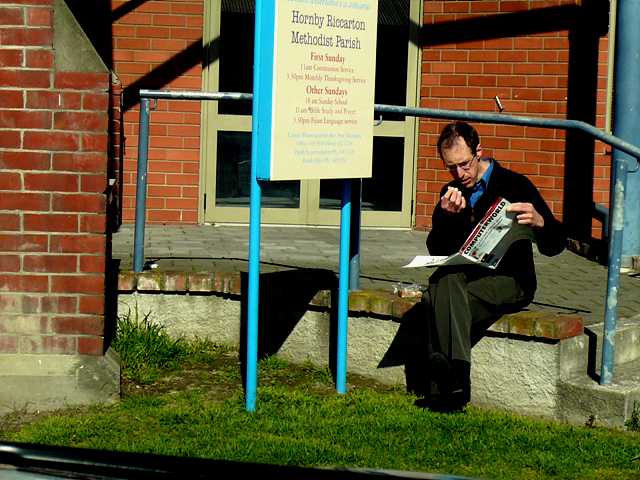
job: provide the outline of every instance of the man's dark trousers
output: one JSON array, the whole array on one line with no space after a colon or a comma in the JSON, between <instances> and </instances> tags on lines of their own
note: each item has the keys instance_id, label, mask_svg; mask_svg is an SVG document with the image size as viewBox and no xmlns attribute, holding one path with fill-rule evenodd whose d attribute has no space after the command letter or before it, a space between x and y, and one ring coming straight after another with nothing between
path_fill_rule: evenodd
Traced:
<instances>
[{"instance_id":1,"label":"man's dark trousers","mask_svg":"<svg viewBox=\"0 0 640 480\"><path fill-rule=\"evenodd\" d=\"M504 314L520 310L531 301L513 278L505 275L496 275L494 271L484 267L470 266L458 266L456 267L441 267L432 274L429 280L429 288L423 297L428 331L428 354L430 360L441 359L440 363L429 365L431 377L437 381L438 377L449 380L450 384L469 389L469 375L472 347L482 336L488 327ZM444 368L450 371L433 371Z\"/></svg>"}]
</instances>

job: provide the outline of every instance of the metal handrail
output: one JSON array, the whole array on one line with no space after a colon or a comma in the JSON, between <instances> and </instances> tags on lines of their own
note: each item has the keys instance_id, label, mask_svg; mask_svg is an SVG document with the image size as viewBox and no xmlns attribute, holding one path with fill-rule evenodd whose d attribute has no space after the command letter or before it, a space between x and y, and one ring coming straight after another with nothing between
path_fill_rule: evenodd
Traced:
<instances>
[{"instance_id":1,"label":"metal handrail","mask_svg":"<svg viewBox=\"0 0 640 480\"><path fill-rule=\"evenodd\" d=\"M616 179L612 189L610 213L612 222L609 240L607 287L605 302L605 311L602 362L600 381L603 385L611 382L613 373L614 343L617 319L617 303L622 252L622 232L624 224L624 197L628 168L626 159L614 161L615 177L613 169L611 177ZM579 130L634 157L640 166L640 148L615 136L602 131L584 121L507 115L502 113L463 111L375 104L374 111L382 113L392 113L418 117L457 120L569 130ZM150 103L150 99L219 100L240 100L249 101L253 99L253 94L226 92L167 91L141 89L139 93L141 102L140 107L140 136L138 146L138 166L136 200L134 246L134 272L141 272L144 264L144 233L146 210L147 167ZM350 279L359 278L359 244L351 247L351 255L357 256L358 261L350 263L352 270L349 275ZM356 201L351 209L350 215L359 223L361 208L360 202Z\"/></svg>"},{"instance_id":2,"label":"metal handrail","mask_svg":"<svg viewBox=\"0 0 640 480\"><path fill-rule=\"evenodd\" d=\"M374 111L382 113L394 113L420 117L474 121L485 123L501 124L572 130L580 130L636 158L640 164L640 148L613 135L600 130L592 125L583 121L566 119L554 119L538 117L518 116L499 113L466 111L400 106L384 104L374 104ZM254 95L248 93L226 92L171 91L140 89L139 93L140 99L174 99L197 100L240 100L251 101Z\"/></svg>"}]
</instances>

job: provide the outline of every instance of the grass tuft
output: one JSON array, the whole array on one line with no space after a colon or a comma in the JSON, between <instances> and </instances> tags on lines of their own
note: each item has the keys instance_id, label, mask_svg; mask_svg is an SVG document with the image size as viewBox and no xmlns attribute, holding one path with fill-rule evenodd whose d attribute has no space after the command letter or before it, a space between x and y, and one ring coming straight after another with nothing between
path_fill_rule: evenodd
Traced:
<instances>
[{"instance_id":1,"label":"grass tuft","mask_svg":"<svg viewBox=\"0 0 640 480\"><path fill-rule=\"evenodd\" d=\"M640 432L640 403L635 401L633 403L633 409L630 418L625 422L625 426L629 431Z\"/></svg>"},{"instance_id":2,"label":"grass tuft","mask_svg":"<svg viewBox=\"0 0 640 480\"><path fill-rule=\"evenodd\" d=\"M143 384L149 384L157 379L162 369L176 369L186 352L186 345L183 339L172 339L162 326L151 321L151 311L141 316L137 304L134 309L119 317L113 347L120 354L122 374L126 379Z\"/></svg>"},{"instance_id":3,"label":"grass tuft","mask_svg":"<svg viewBox=\"0 0 640 480\"><path fill-rule=\"evenodd\" d=\"M229 349L205 339L198 339L172 338L167 332L164 326L154 323L151 318L151 311L141 316L137 304L132 311L130 308L126 314L119 316L113 347L121 357L121 374L124 379L145 385L152 383L158 379L162 372L176 370L185 362L200 363L206 362Z\"/></svg>"}]
</instances>

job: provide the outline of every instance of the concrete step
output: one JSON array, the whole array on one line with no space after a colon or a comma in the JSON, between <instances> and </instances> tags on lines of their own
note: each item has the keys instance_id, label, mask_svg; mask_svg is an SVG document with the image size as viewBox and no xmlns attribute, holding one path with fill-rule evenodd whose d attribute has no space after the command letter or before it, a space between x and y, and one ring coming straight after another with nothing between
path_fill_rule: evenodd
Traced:
<instances>
[{"instance_id":1,"label":"concrete step","mask_svg":"<svg viewBox=\"0 0 640 480\"><path fill-rule=\"evenodd\" d=\"M619 319L616 326L616 334L614 342L614 365L628 363L640 358L640 314L633 317ZM602 343L604 326L603 322L585 327L585 333L589 338L589 368L598 373L600 372L602 355Z\"/></svg>"},{"instance_id":2,"label":"concrete step","mask_svg":"<svg viewBox=\"0 0 640 480\"><path fill-rule=\"evenodd\" d=\"M635 408L636 414L640 413L640 358L633 361L615 365L613 382L608 385L599 385L597 376L581 374L564 379L559 382L558 419L576 424L596 425L617 428L625 428L625 423L632 417Z\"/></svg>"}]
</instances>

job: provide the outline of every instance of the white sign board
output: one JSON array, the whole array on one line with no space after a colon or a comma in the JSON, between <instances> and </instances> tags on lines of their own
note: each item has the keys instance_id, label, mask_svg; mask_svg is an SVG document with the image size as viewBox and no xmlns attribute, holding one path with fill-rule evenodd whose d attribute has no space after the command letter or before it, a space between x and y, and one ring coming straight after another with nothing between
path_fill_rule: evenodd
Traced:
<instances>
[{"instance_id":1,"label":"white sign board","mask_svg":"<svg viewBox=\"0 0 640 480\"><path fill-rule=\"evenodd\" d=\"M279 0L267 2L264 8L265 14L255 37L259 41L261 78L257 86L258 104L254 106L254 116L258 111L258 132L254 132L254 141L258 141L258 178L269 180L318 179L333 178L362 178L371 177L377 17L377 1L303 0Z\"/></svg>"}]
</instances>

